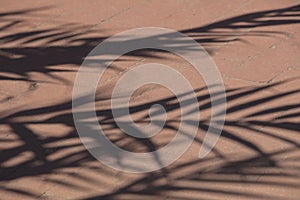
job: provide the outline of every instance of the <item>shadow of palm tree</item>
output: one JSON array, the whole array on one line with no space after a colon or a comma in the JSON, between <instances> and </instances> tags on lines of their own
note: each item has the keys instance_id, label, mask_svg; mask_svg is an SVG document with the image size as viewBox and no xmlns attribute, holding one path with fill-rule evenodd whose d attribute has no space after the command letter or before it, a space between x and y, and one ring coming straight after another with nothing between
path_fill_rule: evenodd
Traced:
<instances>
[{"instance_id":1,"label":"shadow of palm tree","mask_svg":"<svg viewBox=\"0 0 300 200\"><path fill-rule=\"evenodd\" d=\"M238 145L245 151L251 153L244 157L236 157L236 152L229 153L221 146L216 146L211 155L204 159L196 159L177 163L162 170L146 174L112 192L102 195L91 196L83 199L151 199L155 198L166 199L192 199L184 196L184 192L191 194L196 199L218 198L225 194L234 197L240 197L251 199L283 199L275 194L270 194L263 191L253 192L243 190L240 186L249 187L255 186L264 187L288 187L296 189L300 187L299 180L299 142L292 137L299 134L299 122L294 119L299 119L299 104L293 103L277 103L278 106L265 109L263 105L273 102L279 102L284 98L299 94L300 89L291 90L265 96L250 100L254 96L274 87L293 81L289 80L256 87L244 87L226 90L227 100L231 106L227 109L228 116L220 140L228 142L227 144ZM75 130L71 111L72 101L67 101L55 105L34 109L27 109L11 114L2 111L0 124L8 126L14 134L14 138L1 137L0 142L7 145L15 141L19 141L18 145L8 146L1 150L1 169L0 176L2 181L10 181L25 177L32 177L56 173L60 175L72 175L75 179L97 185L96 179L60 169L79 168L88 168L96 173L100 170L88 164L96 160L83 147ZM49 66L68 64L80 65L84 58L104 37L89 38L85 36L92 30L75 25L71 25L52 29L38 30L1 36L0 41L4 44L15 42L26 44L38 41L44 41L43 47L3 47L0 52L1 70L1 80L9 80L32 81L29 75L32 72L39 72L55 79L63 80L52 73L66 70L54 69ZM287 8L260 12L243 15L213 23L203 27L181 31L192 36L200 43L216 43L233 41L232 37L248 34L259 36L269 36L273 34L283 34L283 32L278 33L248 31L249 28L285 24L300 23L299 16L299 5ZM173 135L160 135L161 142L157 143L152 138L138 139L119 132L110 109L98 109L99 123L104 126L104 130L110 132L106 135L114 143L120 147L131 151L144 152L154 151L167 144ZM162 104L168 113L181 109L174 95L166 98L129 107L132 114L142 114L136 123L144 124L149 122L149 116L145 114L153 104ZM54 135L42 136L30 126L39 125L60 124L70 129L63 135ZM7 23L0 28L4 31L21 22L12 18L27 14L35 10L28 10L0 14L2 22ZM197 95L200 110L211 110L210 95L199 93L207 88L200 88L194 91ZM251 140L252 137L256 137L278 141L287 148L266 150L261 141ZM202 145L203 134L207 131L210 118L208 117L199 122L199 134L195 140L198 145ZM3 185L0 190L34 198L37 194ZM51 178L43 180L79 190L82 186L67 180L61 181ZM178 118L171 118L166 121L164 130L175 132L177 128ZM138 57L149 57L154 56L144 51L129 54ZM13 159L21 157L30 152L30 156L16 163L10 163ZM62 41L68 45L53 45L58 41ZM105 101L105 98L98 98L98 102ZM82 112L82 116L88 117L87 113ZM294 17L295 19L284 19L284 17ZM217 31L222 28L229 31ZM248 113L234 118L244 112ZM285 134L278 134L281 130ZM244 136L243 131L249 135ZM17 78L11 76L16 74Z\"/></svg>"},{"instance_id":2,"label":"shadow of palm tree","mask_svg":"<svg viewBox=\"0 0 300 200\"><path fill-rule=\"evenodd\" d=\"M271 181L272 179L281 178L299 179L296 164L299 160L299 156L283 159L281 158L299 151L299 143L289 136L299 132L299 123L283 119L287 112L299 108L300 104L290 104L264 110L255 111L245 117L226 121L224 129L222 130L221 139L228 140L231 144L238 143L244 149L254 152L253 156L235 160L230 159L231 155L223 152L223 148L213 150L213 155L205 159L188 161L165 169L161 171L145 174L143 178L139 179L112 193L103 196L87 198L88 199L139 199L145 195L149 198L168 196L172 199L184 199L186 198L173 196L171 191L188 191L198 193L224 194L259 199L281 199L271 194L257 194L240 191L234 188L230 189L217 189L216 184L224 185L232 183L241 184L254 184L274 187L285 186L298 188L299 184L295 183ZM15 147L6 149L2 151L1 163L5 163L14 158L20 156L25 152L32 152L33 157L10 167L1 167L1 181L7 181L24 177L28 177L52 173L64 168L83 167L88 168L87 163L95 161L83 147L80 141L76 140L69 144L68 143L78 137L75 131L71 111L71 102L65 103L33 110L25 110L5 117L1 120L1 124L9 125L13 131L24 144ZM111 110L97 110L97 114L103 119L99 123L107 126L106 130L116 133L111 141L122 148L130 150L143 146L139 151L153 151L165 145L164 143L157 145L151 138L139 139L117 132L118 126L114 123ZM299 94L300 89L271 95L259 99L243 102L243 104L229 107L228 116L237 115L244 110L252 110L252 107L256 107L295 94ZM31 124L61 124L73 128L70 132L62 137L51 136L43 138L27 126ZM251 134L263 136L267 142L268 138L280 141L290 146L281 150L266 151L258 144L231 130L232 127ZM285 83L276 83L255 88L239 88L227 91L228 101L236 102L245 97L253 96L267 89ZM172 97L141 105L130 107L131 113L137 113L147 111L151 105L158 103L164 105L167 111L181 108L178 103L172 103L176 97ZM200 110L210 109L210 104L205 101L209 99L209 95L198 96ZM32 121L31 118L49 113L60 113L46 119ZM177 130L173 123L178 120L173 118L165 123L164 129ZM205 132L208 127L209 119L199 122L199 130ZM270 127L286 132L284 136L265 129ZM261 120L254 118L261 115L274 116L269 120ZM66 152L57 159L47 159L62 151ZM77 188L81 186L65 182L59 184ZM141 124L150 119L144 116L136 122ZM155 183L164 179L169 181L167 183L155 185ZM168 142L172 135L166 135L163 141ZM198 135L195 141L201 146L202 142ZM28 118L17 123L15 119L23 117ZM77 174L77 178L83 181L89 181ZM186 169L190 169L188 173L179 174ZM212 184L202 187L203 182ZM264 177L268 177L268 180L258 181ZM108 133L107 137L112 137Z\"/></svg>"},{"instance_id":3,"label":"shadow of palm tree","mask_svg":"<svg viewBox=\"0 0 300 200\"><path fill-rule=\"evenodd\" d=\"M22 31L12 34L8 33L0 37L2 47L0 52L1 70L2 74L0 79L27 81L32 81L28 75L32 72L38 72L47 75L56 79L62 79L54 74L56 72L60 72L69 71L66 69L54 69L50 67L53 66L68 64L72 64L79 66L88 53L97 45L107 37L89 37L88 34L95 32L100 32L94 30L90 27L73 24L66 24L50 29L39 29L26 32ZM180 31L190 36L202 45L210 44L210 45L222 43L226 43L237 40L242 40L241 36L246 36L248 35L260 37L272 37L279 34L288 34L284 32L255 31L250 29L256 27L273 26L287 24L293 24L300 23L299 15L300 11L300 6L296 5L287 8L257 12L234 17L209 24L205 26L192 29L184 30ZM38 9L24 10L0 14L1 20L4 24L0 29L4 32L10 30L13 26L24 23L18 16L29 15ZM171 44L160 38L168 37L166 35L156 36L162 46L169 46L178 43L178 39L174 38ZM146 51L140 51L128 55L143 57L149 57L154 56ZM5 47L5 45L13 42L20 45L22 47ZM38 47L26 47L26 45L35 42L41 42ZM186 46L181 47L193 51L193 47ZM17 78L11 76L6 74L17 75ZM207 49L212 54L213 50ZM57 42L63 42L63 44L57 44ZM115 52L106 52L109 54Z\"/></svg>"}]
</instances>

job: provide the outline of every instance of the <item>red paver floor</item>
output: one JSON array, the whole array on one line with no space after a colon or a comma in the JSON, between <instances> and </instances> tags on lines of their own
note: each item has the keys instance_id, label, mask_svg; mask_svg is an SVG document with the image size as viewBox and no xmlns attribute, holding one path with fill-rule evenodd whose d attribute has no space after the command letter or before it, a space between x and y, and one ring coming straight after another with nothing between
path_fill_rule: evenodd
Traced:
<instances>
[{"instance_id":1,"label":"red paver floor","mask_svg":"<svg viewBox=\"0 0 300 200\"><path fill-rule=\"evenodd\" d=\"M295 0L261 1L248 0L216 1L156 1L152 0L144 1L131 0L115 1L43 1L29 1L1 1L0 6L0 123L1 160L0 177L0 199L7 200L45 199L49 200L76 199L80 200L105 199L135 200L146 199L206 199L300 199L300 41L300 2ZM154 62L168 65L182 73L190 82L199 98L201 117L197 138L187 152L176 162L160 171L142 174L125 173L109 168L93 158L86 150L79 139L75 129L72 116L71 103L73 84L78 68L87 54L104 39L116 33L133 28L150 26L170 28L186 34L198 41L209 53L221 72L226 89L227 99L227 114L225 126L218 142L213 151L205 159L198 159L198 153L210 119L210 103L203 80L196 76L190 65L176 55L154 51L125 55L113 63L114 68L108 69L98 86L96 108L107 135L120 147L138 152L148 151L149 143L136 140L123 134L115 125L109 110L109 100L114 84L127 70L141 64ZM168 119L173 122L168 125L175 128L179 111L170 92L162 87L146 86L136 92L130 104L138 108L132 117L138 122L148 111L147 102L161 102L176 107L168 112ZM174 137L174 129L166 128L150 140L150 144L158 148L168 143Z\"/></svg>"}]
</instances>

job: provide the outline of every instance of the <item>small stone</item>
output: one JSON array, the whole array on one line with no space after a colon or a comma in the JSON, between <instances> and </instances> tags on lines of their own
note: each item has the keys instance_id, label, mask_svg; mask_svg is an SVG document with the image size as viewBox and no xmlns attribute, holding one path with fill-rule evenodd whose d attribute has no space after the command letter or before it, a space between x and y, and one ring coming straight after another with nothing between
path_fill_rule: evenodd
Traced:
<instances>
[{"instance_id":1,"label":"small stone","mask_svg":"<svg viewBox=\"0 0 300 200\"><path fill-rule=\"evenodd\" d=\"M37 88L40 84L36 82L32 83L31 83L29 87L30 90L33 90Z\"/></svg>"},{"instance_id":2,"label":"small stone","mask_svg":"<svg viewBox=\"0 0 300 200\"><path fill-rule=\"evenodd\" d=\"M8 101L14 98L14 96L10 96L6 97L6 100Z\"/></svg>"}]
</instances>

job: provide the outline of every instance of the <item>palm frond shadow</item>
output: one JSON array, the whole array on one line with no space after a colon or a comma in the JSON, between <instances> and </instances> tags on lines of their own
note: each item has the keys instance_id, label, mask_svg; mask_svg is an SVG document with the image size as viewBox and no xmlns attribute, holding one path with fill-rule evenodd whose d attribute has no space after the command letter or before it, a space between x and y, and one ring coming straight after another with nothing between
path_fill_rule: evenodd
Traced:
<instances>
[{"instance_id":1,"label":"palm frond shadow","mask_svg":"<svg viewBox=\"0 0 300 200\"><path fill-rule=\"evenodd\" d=\"M79 66L87 54L98 44L108 36L98 37L92 37L88 34L95 33L101 34L101 31L93 29L93 26L84 26L76 24L66 24L57 27L44 29L40 28L30 31L21 31L12 34L8 31L15 26L25 23L27 21L21 16L31 15L37 10L50 9L52 8L38 8L40 9L24 10L4 13L0 13L1 19L0 23L4 25L0 29L4 33L0 38L2 47L0 52L1 72L1 80L8 80L33 81L29 75L32 72L38 72L46 75L52 78L65 82L65 80L55 74L55 72L74 71L74 69L61 69L51 68L54 66L67 64ZM244 36L271 37L275 37L278 35L285 35L289 34L285 32L267 31L261 31L249 30L255 27L262 27L300 23L299 15L300 11L300 6L296 5L290 7L274 10L270 10L252 13L234 17L212 23L202 27L191 29L181 30L181 32L189 35L202 45L207 46L206 50L212 55L214 50L206 45L217 46L221 43L223 44L237 40L243 41ZM166 46L173 45L179 42L175 37L170 44L170 40L162 40L168 35L162 35L157 37L162 46ZM146 51L140 51L128 55L139 57L150 57L154 55ZM19 44L19 47L4 46L11 43ZM35 42L39 42L39 46L26 46ZM189 50L193 50L193 47L187 46L180 47ZM115 52L107 52L113 54Z\"/></svg>"},{"instance_id":2,"label":"palm frond shadow","mask_svg":"<svg viewBox=\"0 0 300 200\"><path fill-rule=\"evenodd\" d=\"M299 142L290 137L299 134L299 122L294 119L299 119L299 104L285 104L265 110L263 105L299 94L300 90L296 89L269 95L258 99L248 100L266 90L287 83L279 82L254 88L238 88L227 90L227 102L233 102L243 100L243 104L233 104L227 109L228 117L221 135L221 140L225 140L232 144L238 144L244 149L253 153L250 157L233 159L220 148L215 148L210 157L175 164L161 171L146 174L113 192L85 198L83 199L133 199L150 198L192 199L180 195L180 190L195 194L195 199L209 199L209 197L200 197L204 194L219 196L225 194L233 196L241 196L245 198L268 199L281 199L273 194L260 192L256 194L244 191L238 187L229 188L225 185L232 184L247 186L256 185L267 187L284 187L299 188L299 174L295 165L299 162L300 156L294 154L299 152ZM12 181L20 178L47 175L55 173L61 175L70 175L82 182L97 185L101 180L64 170L72 168L87 168L95 173L99 173L99 168L89 164L96 161L86 150L78 138L74 125L71 109L72 101L67 101L51 106L34 109L24 109L13 114L7 114L4 110L0 123L10 128L14 134L13 138L1 137L0 142L6 144L16 140L21 143L1 150L1 160L0 173L1 181ZM39 72L61 81L66 81L53 72L65 72L69 69L55 69L50 66L69 64L79 66L87 54L101 41L107 37L93 37L86 36L93 31L88 27L71 24L61 27L9 34L0 37L3 46L14 42L22 44L18 47L3 47L0 52L1 72L0 79L6 80L34 81L28 75L32 72ZM202 44L216 45L237 40L240 35L264 36L269 37L279 34L287 34L283 32L257 32L247 30L256 27L273 26L283 24L289 24L300 23L299 17L300 7L296 5L288 8L258 12L235 17L210 24L206 26L182 31L189 35ZM120 134L115 137L111 137L111 141L123 148L134 151L141 147L140 151L153 151L165 145L166 140L158 144L150 139L137 139L124 134ZM131 113L144 113L154 104L162 104L168 112L180 109L180 105L174 101L177 97L172 97L130 107ZM23 22L17 17L34 11L34 10L0 13L2 25L0 31L6 31ZM60 124L71 129L65 135L42 136L29 125L48 125ZM253 134L253 137L261 136L284 143L288 148L267 151L262 144L249 139L252 135L245 137L232 129ZM99 123L105 126L105 131L114 132L118 129L110 109L100 109L95 112L99 118ZM84 186L66 180L62 181L52 178L47 178L43 181L85 191ZM198 95L199 106L200 110L209 110L211 106L209 99L210 95L197 93L206 88L200 88L195 91ZM10 192L29 197L36 197L38 194L6 186L1 186L0 190ZM170 119L164 126L165 130L175 131L178 119ZM199 122L199 132L204 134L208 127L209 119L204 119ZM8 164L12 159L21 157L27 153L31 155L20 162ZM130 54L137 57L149 57L154 56L146 52ZM136 123L148 123L149 117L144 114ZM38 41L44 44L38 47L30 47L25 45ZM103 167L100 172L111 176L111 171ZM198 135L195 142L202 146L202 137ZM240 117L231 117L247 111L247 114ZM47 118L38 117L50 114ZM88 112L81 115L88 117ZM259 110L251 111L257 106ZM63 41L62 45L54 44ZM277 135L277 131L285 133ZM106 100L98 98L99 102Z\"/></svg>"},{"instance_id":3,"label":"palm frond shadow","mask_svg":"<svg viewBox=\"0 0 300 200\"><path fill-rule=\"evenodd\" d=\"M290 104L271 109L252 112L243 118L227 120L221 134L221 138L229 141L233 144L237 143L245 149L254 152L254 156L232 161L229 154L223 153L222 148L215 148L212 156L201 160L197 159L169 167L161 171L145 174L142 178L131 183L110 194L97 197L91 197L86 199L116 199L121 198L139 199L144 195L150 198L169 196L171 191L188 191L198 193L211 193L211 195L226 194L234 196L241 196L260 199L278 199L273 194L253 194L237 190L215 188L210 185L200 186L205 182L213 185L234 183L245 184L255 184L278 187L282 185L297 188L300 184L285 182L278 182L270 180L259 181L258 177L276 177L299 179L299 173L295 172L296 166L291 164L285 165L285 163L295 163L299 162L300 157L289 158L285 160L280 158L299 151L299 143L285 134L299 134L299 123L279 118L290 110L299 109L300 105ZM9 125L18 138L23 144L2 151L1 163L4 163L27 152L31 152L34 156L16 165L5 167L5 165L1 167L1 181L8 181L20 178L56 173L64 173L60 169L79 167L89 168L88 163L93 162L94 158L83 148L75 131L71 111L71 101L66 103L33 110L25 110L5 117L1 120L1 124ZM246 110L251 111L252 107L257 107L272 101L277 101L288 96L299 93L300 89L271 95L256 100L246 101L242 104L229 107L228 116L235 115ZM156 144L151 138L139 139L123 134L117 134L117 138L112 139L112 142L125 149L131 150L136 147L142 146L148 151L153 151L166 144ZM280 141L290 146L282 150L266 151L258 144L233 131L231 127L253 134L253 138L258 134L262 136ZM73 128L67 135L57 137L53 136L44 138L29 128L30 124L61 124ZM228 102L237 101L242 98L251 96L283 83L275 83L269 85L253 88L240 88L227 91ZM163 104L167 111L181 108L173 101L175 97L171 97L143 105L134 106L130 108L132 113L147 111L152 104ZM107 130L114 132L119 128L114 122L111 110L97 110L97 114L103 119L100 123L107 126ZM209 99L209 95L198 96L200 109L210 109L205 100ZM46 119L31 121L32 117L50 113L60 113ZM203 132L207 130L209 120L201 120L199 124L199 130ZM176 130L173 123L176 118L166 122L164 129ZM252 116L262 115L275 116L269 120L260 120ZM57 183L69 187L80 188L80 185L73 184L66 181ZM274 128L280 131L286 131L284 136L260 127ZM90 178L86 178L77 174L77 178L83 181L98 182ZM48 159L62 151L67 152L56 159ZM143 123L148 118L144 116L136 123ZM13 119L25 117L30 120L17 121ZM168 180L167 183L155 185L160 180ZM201 136L194 141L202 145ZM191 169L190 172L179 174L186 169ZM29 195L18 191L14 191L23 195ZM83 111L82 116L88 116ZM212 163L219 163L213 167ZM6 191L10 188L1 188ZM172 199L178 198L171 195ZM47 181L56 182L51 179ZM95 170L92 166L91 170ZM181 197L177 199L185 199Z\"/></svg>"}]
</instances>

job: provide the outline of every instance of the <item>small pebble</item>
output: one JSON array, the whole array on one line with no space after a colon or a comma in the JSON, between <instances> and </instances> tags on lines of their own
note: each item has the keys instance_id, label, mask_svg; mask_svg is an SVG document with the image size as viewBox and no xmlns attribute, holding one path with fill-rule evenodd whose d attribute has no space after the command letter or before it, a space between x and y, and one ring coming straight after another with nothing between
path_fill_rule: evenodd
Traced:
<instances>
[{"instance_id":1,"label":"small pebble","mask_svg":"<svg viewBox=\"0 0 300 200\"><path fill-rule=\"evenodd\" d=\"M37 88L40 84L36 82L35 83L31 83L29 87L30 90L33 90Z\"/></svg>"}]
</instances>

